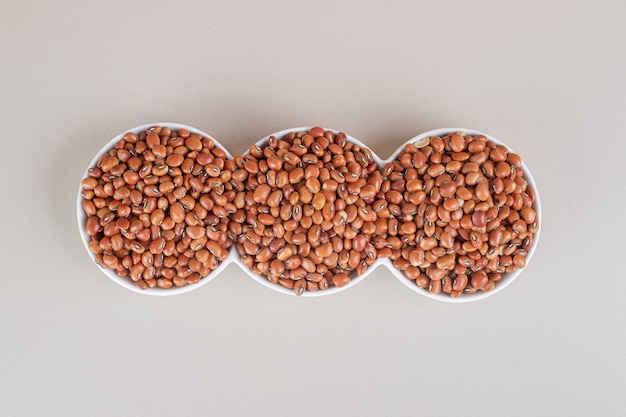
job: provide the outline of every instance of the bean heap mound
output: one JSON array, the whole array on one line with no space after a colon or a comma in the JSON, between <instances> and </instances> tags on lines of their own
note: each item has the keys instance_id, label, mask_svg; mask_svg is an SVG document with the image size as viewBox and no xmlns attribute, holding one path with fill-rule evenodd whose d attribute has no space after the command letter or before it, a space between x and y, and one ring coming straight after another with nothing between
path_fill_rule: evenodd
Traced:
<instances>
[{"instance_id":1,"label":"bean heap mound","mask_svg":"<svg viewBox=\"0 0 626 417\"><path fill-rule=\"evenodd\" d=\"M247 155L235 157L236 168L232 175L233 180L241 183L235 202L236 207L244 210L235 214L234 220L242 224L241 233L237 239L236 248L243 263L255 273L267 276L269 281L293 290L297 296L306 291L324 290L332 286L341 287L349 283L354 274L360 275L377 259L377 252L370 240L375 230L376 215L371 206L382 184L382 179L370 150L347 141L345 134L325 131L321 128L313 128L307 132L291 133L282 138L271 137L264 147L252 146Z\"/></svg>"},{"instance_id":2,"label":"bean heap mound","mask_svg":"<svg viewBox=\"0 0 626 417\"><path fill-rule=\"evenodd\" d=\"M385 198L393 216L398 222L397 230L389 230L378 238L390 239L396 235L402 243L401 250L390 255L394 265L419 286L435 294L443 292L457 298L461 293L492 290L505 272L512 272L525 266L527 251L532 245L538 226L537 214L531 207L536 197L523 176L520 157L481 135L472 136L457 133L442 137L431 137L417 143L407 145L397 158L383 168Z\"/></svg>"},{"instance_id":3,"label":"bean heap mound","mask_svg":"<svg viewBox=\"0 0 626 417\"><path fill-rule=\"evenodd\" d=\"M84 210L87 215L85 230L91 238L89 248L95 255L95 260L101 267L113 270L121 277L128 276L137 287L143 289L156 287L167 288L196 283L217 267L227 256L233 241L228 235L229 215L235 212L234 200L235 194L230 183L234 162L227 159L225 151L215 146L214 141L183 129L177 132L165 127L153 127L138 135L129 131L110 151L100 157L95 167L89 169L87 178L82 181Z\"/></svg>"},{"instance_id":4,"label":"bean heap mound","mask_svg":"<svg viewBox=\"0 0 626 417\"><path fill-rule=\"evenodd\" d=\"M127 132L114 148L101 156L82 183L83 208L87 216L85 230L91 238L89 246L98 264L130 279L139 289L179 287L199 282L225 260L233 243L243 264L274 284L293 290L295 294L345 286L380 258L387 258L409 279L432 294L458 295L492 290L505 274L523 267L539 226L533 206L535 194L524 178L520 157L482 135L471 136L461 133L429 137L406 146L397 158L379 170L371 151L349 141L344 133L334 133L318 127L277 138L272 135L264 146L252 146L246 154L231 158L211 140L183 129L177 132L158 125L138 134Z\"/></svg>"}]
</instances>

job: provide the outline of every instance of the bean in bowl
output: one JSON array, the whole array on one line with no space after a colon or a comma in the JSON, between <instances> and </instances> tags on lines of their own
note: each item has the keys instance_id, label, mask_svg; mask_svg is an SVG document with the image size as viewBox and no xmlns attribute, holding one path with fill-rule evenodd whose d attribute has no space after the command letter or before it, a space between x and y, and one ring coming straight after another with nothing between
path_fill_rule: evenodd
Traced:
<instances>
[{"instance_id":1,"label":"bean in bowl","mask_svg":"<svg viewBox=\"0 0 626 417\"><path fill-rule=\"evenodd\" d=\"M139 133L129 132L109 150L101 155L82 182L82 208L87 217L83 229L89 237L88 247L95 256L95 262L103 268L113 270L120 277L127 277L137 288L144 289L158 287L164 289L194 284L210 274L228 255L228 249L233 243L228 234L229 216L236 210L233 202L235 194L230 183L234 163L223 149L217 147L212 139L182 128L177 130L167 127L153 126Z\"/></svg>"},{"instance_id":2,"label":"bean in bowl","mask_svg":"<svg viewBox=\"0 0 626 417\"><path fill-rule=\"evenodd\" d=\"M237 193L234 203L238 210L233 216L232 232L236 240L236 248L241 260L253 273L267 277L270 283L282 286L301 296L306 291L314 291L346 286L354 276L363 274L377 259L377 251L371 241L376 225L377 216L371 206L383 182L371 151L348 140L346 134L315 127L305 131L291 132L281 137L270 136L265 144L251 146L246 155L236 156L232 178Z\"/></svg>"},{"instance_id":3,"label":"bean in bowl","mask_svg":"<svg viewBox=\"0 0 626 417\"><path fill-rule=\"evenodd\" d=\"M457 132L439 136L427 136L406 146L396 159L384 166L382 172L384 180L382 188L394 224L381 237L390 240L399 239L400 249L389 254L394 266L417 285L435 295L442 293L455 297L480 291L492 291L505 274L514 272L525 266L527 257L539 228L539 220L534 207L535 193L524 177L521 157L482 135L471 135Z\"/></svg>"}]
</instances>

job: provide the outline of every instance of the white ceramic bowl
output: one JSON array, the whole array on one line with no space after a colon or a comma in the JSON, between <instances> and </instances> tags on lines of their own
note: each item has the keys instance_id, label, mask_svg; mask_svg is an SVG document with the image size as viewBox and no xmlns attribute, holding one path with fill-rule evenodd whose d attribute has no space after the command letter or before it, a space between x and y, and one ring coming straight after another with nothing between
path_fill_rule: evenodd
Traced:
<instances>
[{"instance_id":1,"label":"white ceramic bowl","mask_svg":"<svg viewBox=\"0 0 626 417\"><path fill-rule=\"evenodd\" d=\"M406 286L412 290L431 299L448 302L459 303L480 300L495 294L507 287L522 273L525 268L511 273L505 273L492 291L461 295L457 298L453 298L444 293L434 295L416 285L414 281L407 279L386 257L378 260L366 270L364 274L354 277L349 284L343 287L331 287L327 290L311 292L305 291L302 297L316 297L338 293L352 287L362 281L378 267L383 265ZM201 287L216 277L227 266L232 263L236 264L255 280L265 286L280 293L295 296L294 292L279 285L270 283L264 276L255 274L241 262L234 245L230 248L228 257L213 271L197 284L167 289L155 288L140 290L126 277L119 277L114 271L101 268L105 275L123 287L142 294L159 296L180 294ZM386 160L381 160L373 151L372 153L379 169L395 159L402 151L407 144L415 142L425 137L436 136L443 136L450 133L463 132L470 135L483 135L497 144L505 146L512 152L514 151L499 140L485 133L469 129L459 128L440 128L423 133L409 140L402 145ZM183 128L195 133L212 138L217 146L225 151L228 158L232 158L229 152L216 140L206 133L190 126L174 123L153 123L144 125L128 130L114 138L105 145L91 161L81 180L87 177L89 167L94 166L101 155L111 149L123 136L127 131L139 133L152 126L170 127L173 131ZM527 267L534 253L539 240L542 220L540 199L536 184L526 164L522 163L524 177L535 192L535 201L533 207L536 211L539 222L539 229L535 235L533 245L528 251L526 262ZM86 216L82 208L82 188L79 184L77 199L77 217L80 234L88 254L94 261L94 254L89 250L88 245L90 238L85 231ZM270 136L281 138L285 135L292 132L308 131L311 127L299 127L280 131L267 136L257 142L256 146L263 146L267 144ZM348 140L363 147L366 147L362 142L346 134ZM324 128L336 133L340 131ZM249 154L248 149L243 155Z\"/></svg>"},{"instance_id":2,"label":"white ceramic bowl","mask_svg":"<svg viewBox=\"0 0 626 417\"><path fill-rule=\"evenodd\" d=\"M342 287L338 287L332 286L325 290L313 291L306 291L300 296L305 297L318 297L337 293L348 289L363 281L375 268L381 264L388 264L388 268L393 266L388 262L380 262L389 260L379 259L365 271L362 275L358 276L352 275L351 281L346 285ZM281 293L295 296L294 291L286 288L278 284L273 284L264 276L253 273L249 268L244 265L237 259L237 263L255 280L265 286ZM262 147L268 143L270 136L274 136L279 140L289 133L296 132L309 131L313 126L302 127L286 129L266 136L254 145ZM358 140L346 134L347 141L351 142L364 148L368 147ZM372 152L375 161L379 168L383 167L382 160L376 154ZM339 133L339 130L324 128L324 130ZM250 153L248 148L243 154L244 156ZM234 247L233 252L238 256Z\"/></svg>"},{"instance_id":3,"label":"white ceramic bowl","mask_svg":"<svg viewBox=\"0 0 626 417\"><path fill-rule=\"evenodd\" d=\"M180 287L174 287L167 289L157 288L151 288L144 290L137 288L128 277L120 277L113 270L102 268L98 266L107 277L123 287L141 294L157 296L163 296L179 294L194 290L206 284L213 279L230 263L237 260L234 251L229 254L228 258L224 261L206 277L202 278L197 284ZM169 127L173 130L187 129L189 131L213 139L216 146L224 150L227 154L227 158L232 159L230 153L216 140L213 137L202 131L193 127L177 123L159 122L139 126L125 131L106 143L90 162L81 179L87 178L89 168L94 167L100 156L112 149L117 142L122 139L125 133L130 132L139 133L153 126ZM79 182L77 198L77 215L78 225L81 237L87 251L91 259L95 261L95 256L89 249L90 236L85 232L85 226L87 217L82 208L82 187Z\"/></svg>"},{"instance_id":4,"label":"white ceramic bowl","mask_svg":"<svg viewBox=\"0 0 626 417\"><path fill-rule=\"evenodd\" d=\"M535 234L533 243L526 257L526 267L511 273L504 273L501 281L497 283L494 289L488 292L479 291L473 294L461 294L458 298L453 298L443 292L437 295L433 295L426 290L420 287L413 281L404 276L402 272L396 268L389 262L391 272L405 285L412 290L429 298L446 302L459 303L480 300L493 295L501 291L508 286L527 268L534 253L539 240L542 223L541 205L539 194L536 183L531 173L526 164L522 161L522 166L524 173L523 177L528 183L535 193L535 201L532 207L536 212L539 223L539 228ZM444 136L451 133L462 132L472 136L479 135L484 135L490 140L499 145L505 146L511 152L515 152L511 148L501 141L485 133L471 129L459 128L440 128L423 133L407 141L397 149L385 163L393 161L402 151L407 144L415 142L426 137L439 136Z\"/></svg>"}]
</instances>

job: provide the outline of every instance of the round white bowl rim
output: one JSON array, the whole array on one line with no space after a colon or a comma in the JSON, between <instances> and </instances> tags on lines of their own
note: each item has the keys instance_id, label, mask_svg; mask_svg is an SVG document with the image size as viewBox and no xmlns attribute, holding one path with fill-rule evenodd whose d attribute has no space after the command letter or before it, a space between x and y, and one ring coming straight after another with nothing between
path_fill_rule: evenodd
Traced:
<instances>
[{"instance_id":1,"label":"round white bowl rim","mask_svg":"<svg viewBox=\"0 0 626 417\"><path fill-rule=\"evenodd\" d=\"M527 254L525 267L511 273L507 273L503 274L503 280L497 283L493 290L486 292L479 291L473 294L463 294L457 298L453 298L443 292L439 294L435 295L416 285L415 281L410 280L404 276L400 270L393 268L390 271L400 282L410 289L428 298L440 301L452 303L463 303L481 300L494 295L498 293L506 288L523 273L528 266L536 249L539 240L542 223L542 217L540 197L536 182L526 164L522 161L522 168L524 172L523 176L535 193L535 200L533 207L537 214L537 218L539 222L539 227L534 237L533 243ZM426 137L439 136L444 136L451 133L462 132L471 136L483 135L496 144L504 146L511 152L515 152L512 148L500 140L486 133L477 130L465 128L438 128L417 135L403 143L384 163L392 162L403 150L406 145L417 141Z\"/></svg>"},{"instance_id":2,"label":"round white bowl rim","mask_svg":"<svg viewBox=\"0 0 626 417\"><path fill-rule=\"evenodd\" d=\"M351 279L349 283L341 287L337 287L333 286L323 291L305 291L300 297L319 297L338 293L349 289L361 282L370 275L372 271L382 264L379 258L373 265L369 266L364 273ZM271 289L280 293L295 296L294 291L286 288L278 284L273 284L267 280L264 276L253 273L251 270L237 259L238 263L250 277L261 284ZM298 132L307 131L316 126L305 126L303 127L289 128L267 135L251 146L264 146L268 141L270 137L275 137L279 139L292 132ZM346 133L346 140L356 144L363 148L367 146L360 141ZM380 168L383 161L373 152L371 152L377 165ZM324 127L323 129L327 131L331 131L336 134L344 131ZM250 151L249 147L242 155L247 155Z\"/></svg>"},{"instance_id":3,"label":"round white bowl rim","mask_svg":"<svg viewBox=\"0 0 626 417\"><path fill-rule=\"evenodd\" d=\"M100 267L96 265L103 273L113 281L125 288L140 294L155 296L167 296L185 293L196 289L206 284L216 277L229 263L230 256L206 277L202 278L197 284L180 287L173 287L168 289L156 288L149 288L145 290L141 290L133 284L131 280L126 277L120 277L112 270ZM217 140L212 136L194 127L184 124L169 122L155 122L141 125L124 131L107 142L96 154L88 165L81 178L81 183L84 178L87 178L89 169L94 166L102 154L109 151L126 133L130 132L139 133L153 126L168 127L175 130L185 129L193 133L199 134L212 139L217 147L225 151L230 160L232 157L227 149ZM86 250L95 265L95 256L91 251L88 246L90 238L85 231L84 223L85 225L86 215L82 208L82 187L79 181L77 200L77 219L79 232Z\"/></svg>"}]
</instances>

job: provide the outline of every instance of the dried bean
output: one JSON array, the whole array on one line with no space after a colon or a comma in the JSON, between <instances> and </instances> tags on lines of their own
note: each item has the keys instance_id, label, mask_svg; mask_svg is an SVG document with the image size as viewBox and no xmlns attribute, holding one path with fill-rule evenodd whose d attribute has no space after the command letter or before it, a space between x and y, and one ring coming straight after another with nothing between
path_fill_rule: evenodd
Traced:
<instances>
[{"instance_id":1,"label":"dried bean","mask_svg":"<svg viewBox=\"0 0 626 417\"><path fill-rule=\"evenodd\" d=\"M532 243L532 236L539 228L533 207L535 194L523 177L520 156L508 152L504 146L496 145L483 135L471 136L459 132L440 137L424 138L419 147L413 144L407 145L395 160L383 167L381 194L384 202L375 202L375 209L379 215L385 212L387 228L377 227L372 239L377 248L394 238L400 242L399 255L393 258L393 264L418 285L434 294L444 292L456 297L466 293L491 290L502 277L502 272L509 272L525 266L527 250ZM531 235L527 243L522 238Z\"/></svg>"},{"instance_id":2,"label":"dried bean","mask_svg":"<svg viewBox=\"0 0 626 417\"><path fill-rule=\"evenodd\" d=\"M320 128L314 128L309 131L288 134L283 137L270 137L265 145L250 148L248 155L235 158L236 166L231 177L242 183L246 194L240 198L237 207L243 209L246 215L237 217L241 233L233 236L243 250L239 251L254 271L267 275L269 281L293 289L297 296L308 290L324 290L331 284L338 287L346 284L354 273L362 273L378 254L375 247L369 243L370 235L376 231L378 215L386 210L386 205L375 210L371 205L380 195L382 184L371 152L347 141L345 135L327 132ZM292 283L312 274L319 274L315 287ZM266 236L264 243L259 242L252 244L249 240L257 234ZM399 192L395 198L403 200Z\"/></svg>"},{"instance_id":3,"label":"dried bean","mask_svg":"<svg viewBox=\"0 0 626 417\"><path fill-rule=\"evenodd\" d=\"M152 127L138 135L129 131L116 146L117 151L110 151L98 161L97 167L89 168L88 177L81 184L86 193L93 190L93 195L86 194L83 207L88 217L85 227L93 242L104 242L113 252L101 257L102 266L115 270L120 277L128 276L139 288L166 288L194 284L217 267L218 262L209 262L209 257L224 261L232 241L221 237L219 243L205 236L205 227L200 224L205 219L221 230L228 230L229 216L215 214L212 210L225 207L235 199L235 193L227 194L225 189L232 189L229 183L234 164L226 159L226 154L209 139L182 129L177 132L168 128ZM220 189L219 193L201 194L209 184L212 189ZM206 175L219 177L210 182L206 180ZM101 249L89 244L94 253ZM214 245L211 252L203 248ZM98 211L107 207L110 211ZM181 254L173 257L174 251ZM199 198L202 204L196 206ZM194 253L199 254L196 260ZM126 255L130 251L133 256Z\"/></svg>"}]
</instances>

